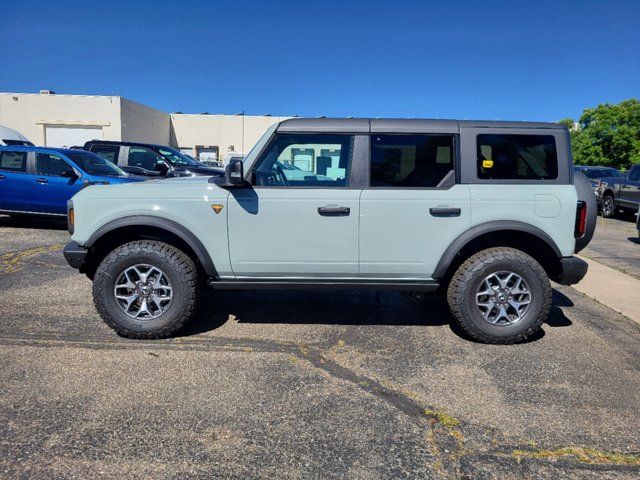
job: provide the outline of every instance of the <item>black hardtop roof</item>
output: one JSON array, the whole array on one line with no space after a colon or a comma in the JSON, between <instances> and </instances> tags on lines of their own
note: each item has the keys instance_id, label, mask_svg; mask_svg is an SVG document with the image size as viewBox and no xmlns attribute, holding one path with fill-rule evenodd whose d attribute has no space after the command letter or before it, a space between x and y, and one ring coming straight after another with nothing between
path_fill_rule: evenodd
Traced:
<instances>
[{"instance_id":1,"label":"black hardtop roof","mask_svg":"<svg viewBox=\"0 0 640 480\"><path fill-rule=\"evenodd\" d=\"M542 122L496 121L457 120L437 119L412 119L390 118L294 118L281 121L278 127L278 131L285 132L340 132L363 133L388 132L400 133L404 132L411 133L418 133L422 131L438 131L444 133L456 133L462 128L503 128L526 129L566 129L566 126L558 123Z\"/></svg>"},{"instance_id":2,"label":"black hardtop roof","mask_svg":"<svg viewBox=\"0 0 640 480\"><path fill-rule=\"evenodd\" d=\"M175 148L166 145L154 144L139 142L116 141L104 140L99 140L91 140L85 143L85 147L92 144L100 144L122 146L135 146L146 147L154 149L163 148L167 148L175 150Z\"/></svg>"}]
</instances>

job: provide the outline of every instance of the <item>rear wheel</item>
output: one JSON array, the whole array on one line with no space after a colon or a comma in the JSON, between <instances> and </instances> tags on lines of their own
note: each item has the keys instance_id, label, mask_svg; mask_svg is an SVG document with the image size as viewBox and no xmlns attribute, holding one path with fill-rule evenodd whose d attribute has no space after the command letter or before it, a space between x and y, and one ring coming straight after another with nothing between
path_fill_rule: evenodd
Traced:
<instances>
[{"instance_id":1,"label":"rear wheel","mask_svg":"<svg viewBox=\"0 0 640 480\"><path fill-rule=\"evenodd\" d=\"M154 339L170 336L185 324L194 314L198 298L198 281L196 268L192 260L182 251L170 245L156 241L143 240L127 243L115 249L104 258L95 274L93 286L94 303L103 320L121 336L139 339Z\"/></svg>"},{"instance_id":2,"label":"rear wheel","mask_svg":"<svg viewBox=\"0 0 640 480\"><path fill-rule=\"evenodd\" d=\"M468 335L474 339L484 343L511 344L525 340L537 331L548 316L551 304L551 287L547 274L537 261L523 252L512 248L491 248L480 252L467 259L456 271L448 287L447 298L456 324Z\"/></svg>"},{"instance_id":3,"label":"rear wheel","mask_svg":"<svg viewBox=\"0 0 640 480\"><path fill-rule=\"evenodd\" d=\"M611 195L605 195L603 199L602 206L602 213L605 218L611 218L615 216L616 212L615 204L614 199Z\"/></svg>"}]
</instances>

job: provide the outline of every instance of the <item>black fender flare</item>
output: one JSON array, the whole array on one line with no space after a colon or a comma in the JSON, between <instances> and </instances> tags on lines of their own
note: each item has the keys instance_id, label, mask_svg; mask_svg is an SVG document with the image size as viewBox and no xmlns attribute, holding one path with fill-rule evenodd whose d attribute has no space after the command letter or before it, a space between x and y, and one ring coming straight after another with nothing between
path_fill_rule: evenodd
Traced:
<instances>
[{"instance_id":1,"label":"black fender flare","mask_svg":"<svg viewBox=\"0 0 640 480\"><path fill-rule=\"evenodd\" d=\"M206 274L212 277L217 277L217 272L213 262L207 250L197 236L184 226L174 221L165 218L148 215L134 215L116 219L107 223L96 230L85 243L83 247L90 249L101 238L108 233L121 228L134 226L139 227L153 227L165 230L177 236L189 246L195 253Z\"/></svg>"},{"instance_id":2,"label":"black fender flare","mask_svg":"<svg viewBox=\"0 0 640 480\"><path fill-rule=\"evenodd\" d=\"M575 186L579 201L584 201L587 205L586 230L583 236L576 239L575 249L575 253L577 253L586 247L593 237L596 227L598 211L597 200L591 182L582 172L575 174ZM615 203L615 196L614 198L614 205Z\"/></svg>"},{"instance_id":3,"label":"black fender flare","mask_svg":"<svg viewBox=\"0 0 640 480\"><path fill-rule=\"evenodd\" d=\"M555 242L550 236L540 229L532 225L520 221L500 220L483 223L475 226L467 230L460 235L450 244L442 255L436 267L432 276L435 280L443 278L458 253L468 244L475 239L488 233L507 230L524 232L535 236L546 243L560 259L563 256Z\"/></svg>"}]
</instances>

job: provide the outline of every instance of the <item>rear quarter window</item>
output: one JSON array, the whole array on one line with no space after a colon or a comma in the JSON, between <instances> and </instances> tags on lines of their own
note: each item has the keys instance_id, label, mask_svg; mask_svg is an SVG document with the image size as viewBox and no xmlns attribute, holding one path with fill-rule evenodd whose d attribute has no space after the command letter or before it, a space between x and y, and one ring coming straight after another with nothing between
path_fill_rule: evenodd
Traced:
<instances>
[{"instance_id":1,"label":"rear quarter window","mask_svg":"<svg viewBox=\"0 0 640 480\"><path fill-rule=\"evenodd\" d=\"M554 136L550 135L491 134L479 134L477 138L477 170L478 178L483 179L538 180L550 180L558 178L558 159L556 145Z\"/></svg>"}]
</instances>

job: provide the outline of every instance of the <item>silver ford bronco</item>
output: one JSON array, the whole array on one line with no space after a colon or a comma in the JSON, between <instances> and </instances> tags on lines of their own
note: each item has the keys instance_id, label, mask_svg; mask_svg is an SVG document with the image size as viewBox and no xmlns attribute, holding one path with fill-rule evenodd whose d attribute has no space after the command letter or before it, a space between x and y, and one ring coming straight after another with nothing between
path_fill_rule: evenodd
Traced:
<instances>
[{"instance_id":1,"label":"silver ford bronco","mask_svg":"<svg viewBox=\"0 0 640 480\"><path fill-rule=\"evenodd\" d=\"M454 321L469 337L482 342L507 344L522 341L536 332L548 316L552 299L551 280L567 285L580 281L588 266L573 255L588 244L595 228L597 207L592 187L584 175L573 172L568 130L559 124L545 123L388 119L319 119L290 119L271 126L246 157L229 162L224 177L172 178L125 185L91 186L76 194L68 204L68 222L73 241L63 250L68 263L93 280L93 298L100 315L119 335L148 340L172 335L193 316L202 285L217 289L270 288L348 288L399 289L418 292L446 292Z\"/></svg>"}]
</instances>

